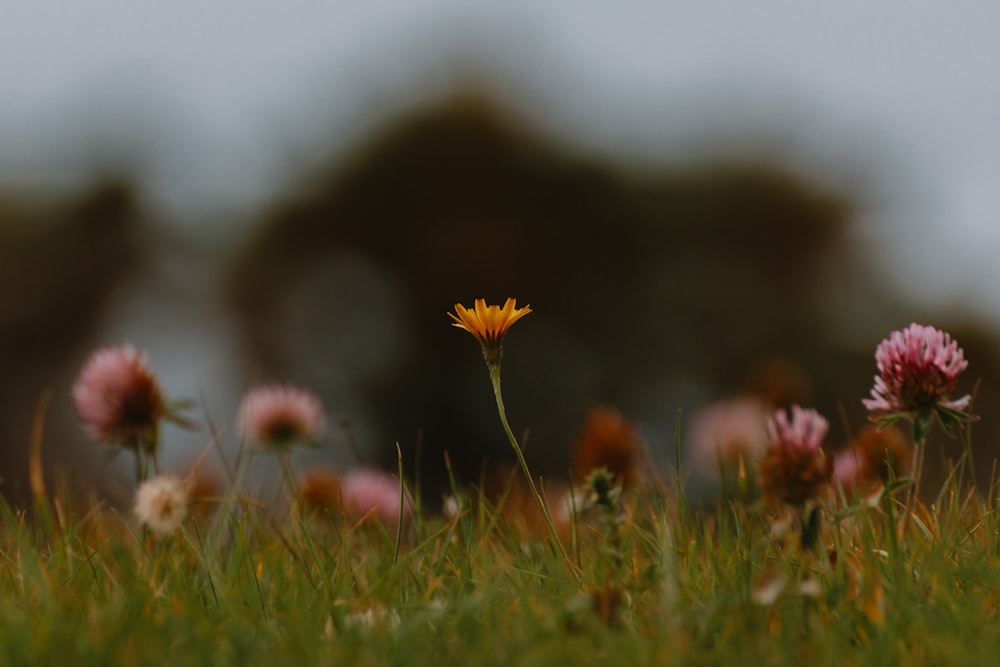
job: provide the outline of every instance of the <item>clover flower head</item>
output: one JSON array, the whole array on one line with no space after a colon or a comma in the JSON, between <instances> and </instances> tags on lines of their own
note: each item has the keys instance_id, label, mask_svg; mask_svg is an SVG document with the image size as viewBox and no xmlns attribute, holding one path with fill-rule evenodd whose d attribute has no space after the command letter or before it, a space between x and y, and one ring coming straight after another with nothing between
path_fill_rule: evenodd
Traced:
<instances>
[{"instance_id":1,"label":"clover flower head","mask_svg":"<svg viewBox=\"0 0 1000 667\"><path fill-rule=\"evenodd\" d=\"M823 439L828 429L828 421L814 410L806 409L794 404L790 410L791 420L785 410L777 410L767 422L767 430L772 448L777 447L816 450L821 448Z\"/></svg>"},{"instance_id":2,"label":"clover flower head","mask_svg":"<svg viewBox=\"0 0 1000 667\"><path fill-rule=\"evenodd\" d=\"M298 493L298 504L307 512L335 514L341 510L341 478L334 470L325 468L317 468L306 473L303 477Z\"/></svg>"},{"instance_id":3,"label":"clover flower head","mask_svg":"<svg viewBox=\"0 0 1000 667\"><path fill-rule=\"evenodd\" d=\"M834 474L845 489L857 488L865 491L886 483L890 476L890 467L898 476L910 470L912 455L912 446L898 427L890 425L882 430L871 424L862 430L846 449L838 453L834 459Z\"/></svg>"},{"instance_id":4,"label":"clover flower head","mask_svg":"<svg viewBox=\"0 0 1000 667\"><path fill-rule=\"evenodd\" d=\"M401 502L401 486L397 478L381 470L372 468L358 468L349 471L342 476L340 489L344 513L353 520L361 520L374 519L388 525L396 524L399 520L401 507L403 512L402 518L407 518L411 512L410 504L404 495Z\"/></svg>"},{"instance_id":5,"label":"clover flower head","mask_svg":"<svg viewBox=\"0 0 1000 667\"><path fill-rule=\"evenodd\" d=\"M827 487L833 471L833 462L823 448L822 443L828 429L828 421L814 410L794 405L787 414L785 410L779 410L766 422L770 445L759 465L759 484L764 494L768 499L796 506L804 505L807 501L819 498Z\"/></svg>"},{"instance_id":6,"label":"clover flower head","mask_svg":"<svg viewBox=\"0 0 1000 667\"><path fill-rule=\"evenodd\" d=\"M187 512L189 502L188 491L183 481L172 475L160 475L144 482L137 489L134 507L134 513L141 523L159 535L166 535L175 531L179 528Z\"/></svg>"},{"instance_id":7,"label":"clover flower head","mask_svg":"<svg viewBox=\"0 0 1000 667\"><path fill-rule=\"evenodd\" d=\"M719 476L720 468L725 471L737 469L741 465L753 465L766 450L769 442L766 423L773 410L763 399L753 396L741 396L721 400L706 407L693 416L689 432L689 439L693 461L698 470L707 477Z\"/></svg>"},{"instance_id":8,"label":"clover flower head","mask_svg":"<svg viewBox=\"0 0 1000 667\"><path fill-rule=\"evenodd\" d=\"M834 475L842 486L846 489L861 486L865 477L863 471L864 462L862 453L854 448L848 448L837 453L834 458Z\"/></svg>"},{"instance_id":9,"label":"clover flower head","mask_svg":"<svg viewBox=\"0 0 1000 667\"><path fill-rule=\"evenodd\" d=\"M573 445L573 463L574 477L578 480L585 480L591 472L599 468L606 468L619 483L628 486L638 479L638 458L639 438L634 426L616 409L605 406L591 408L586 414L582 430Z\"/></svg>"},{"instance_id":10,"label":"clover flower head","mask_svg":"<svg viewBox=\"0 0 1000 667\"><path fill-rule=\"evenodd\" d=\"M161 389L148 366L143 351L130 344L123 344L118 346L101 348L94 352L79 372L71 392L77 413L87 433L96 441L138 447L138 441L155 442L154 435L159 421L166 413L166 407Z\"/></svg>"},{"instance_id":11,"label":"clover flower head","mask_svg":"<svg viewBox=\"0 0 1000 667\"><path fill-rule=\"evenodd\" d=\"M868 410L879 412L915 412L937 407L958 411L967 410L971 397L967 395L956 400L948 400L948 395L955 389L958 376L967 366L963 351L949 334L932 327L914 323L905 329L893 332L880 343L875 354L879 375L875 376L872 398L861 401Z\"/></svg>"},{"instance_id":12,"label":"clover flower head","mask_svg":"<svg viewBox=\"0 0 1000 667\"><path fill-rule=\"evenodd\" d=\"M266 385L251 389L244 397L240 406L237 421L242 437L253 445L266 450L283 451L295 444L314 444L322 437L325 427L325 418L321 402L312 392L298 387L283 385Z\"/></svg>"},{"instance_id":13,"label":"clover flower head","mask_svg":"<svg viewBox=\"0 0 1000 667\"><path fill-rule=\"evenodd\" d=\"M487 305L484 299L476 299L473 308L467 308L460 304L455 304L455 313L448 313L453 320L452 325L468 331L481 343L487 363L499 363L502 353L502 342L509 328L517 321L532 311L530 306L516 308L516 299L508 297L503 306Z\"/></svg>"}]
</instances>

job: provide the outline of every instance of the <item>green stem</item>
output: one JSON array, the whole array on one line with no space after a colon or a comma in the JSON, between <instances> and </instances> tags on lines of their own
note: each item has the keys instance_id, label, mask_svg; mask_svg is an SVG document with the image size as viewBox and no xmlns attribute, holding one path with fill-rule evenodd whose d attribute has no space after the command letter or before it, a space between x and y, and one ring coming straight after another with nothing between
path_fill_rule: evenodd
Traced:
<instances>
[{"instance_id":1,"label":"green stem","mask_svg":"<svg viewBox=\"0 0 1000 667\"><path fill-rule=\"evenodd\" d=\"M400 446L396 442L397 456L397 465L400 484L400 496L399 513L397 523L395 541L392 564L394 567L398 564L405 508L405 488L403 464Z\"/></svg>"},{"instance_id":2,"label":"green stem","mask_svg":"<svg viewBox=\"0 0 1000 667\"><path fill-rule=\"evenodd\" d=\"M246 478L253 453L241 444L236 456L232 478L230 482L230 490L225 500L214 516L209 532L209 538L217 544L221 546L223 523L229 519L234 519L238 516L237 509L240 505ZM245 510L240 514L245 515Z\"/></svg>"},{"instance_id":3,"label":"green stem","mask_svg":"<svg viewBox=\"0 0 1000 667\"><path fill-rule=\"evenodd\" d=\"M904 509L900 530L901 535L905 536L915 502L918 498L924 460L925 444L924 438L914 442L914 450L913 461L911 465L911 482Z\"/></svg>"},{"instance_id":4,"label":"green stem","mask_svg":"<svg viewBox=\"0 0 1000 667\"><path fill-rule=\"evenodd\" d=\"M158 476L160 472L157 454L158 453L159 429L157 426L153 431L150 440L147 444L149 456L149 460L151 460L153 469L154 476Z\"/></svg>"},{"instance_id":5,"label":"green stem","mask_svg":"<svg viewBox=\"0 0 1000 667\"><path fill-rule=\"evenodd\" d=\"M294 512L298 495L298 483L292 465L290 452L284 450L278 456L283 479L283 484L290 512Z\"/></svg>"},{"instance_id":6,"label":"green stem","mask_svg":"<svg viewBox=\"0 0 1000 667\"><path fill-rule=\"evenodd\" d=\"M144 468L142 458L142 453L141 446L137 445L134 450L135 460L136 484L140 485L145 481Z\"/></svg>"},{"instance_id":7,"label":"green stem","mask_svg":"<svg viewBox=\"0 0 1000 667\"><path fill-rule=\"evenodd\" d=\"M547 505L536 487L521 448L508 423L502 396L500 378L500 363L487 363L501 423L518 460L530 490L544 517L552 538L560 553L569 566L571 571L579 583L580 579L580 574L561 541L559 537Z\"/></svg>"}]
</instances>

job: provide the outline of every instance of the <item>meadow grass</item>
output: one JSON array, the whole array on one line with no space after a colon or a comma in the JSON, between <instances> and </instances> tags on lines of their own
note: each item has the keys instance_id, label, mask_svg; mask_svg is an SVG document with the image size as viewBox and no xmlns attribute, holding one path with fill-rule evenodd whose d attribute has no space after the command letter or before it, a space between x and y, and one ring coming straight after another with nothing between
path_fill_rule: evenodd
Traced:
<instances>
[{"instance_id":1,"label":"meadow grass","mask_svg":"<svg viewBox=\"0 0 1000 667\"><path fill-rule=\"evenodd\" d=\"M96 505L83 515L65 510L67 500L40 501L26 511L5 504L0 510L0 664L156 665L420 665L707 664L914 665L991 664L1000 653L1000 582L997 493L977 494L965 488L960 474L950 476L934 502L917 506L906 535L897 536L899 498L886 495L878 503L827 501L815 548L802 548L796 527L760 505L732 499L694 512L662 483L623 493L613 512L580 509L564 539L579 574L574 574L548 536L496 501L468 490L457 514L449 518L417 510L401 532L378 521L353 522L333 513L290 513L247 502L188 518L181 530L161 539L136 526L135 520Z\"/></svg>"},{"instance_id":2,"label":"meadow grass","mask_svg":"<svg viewBox=\"0 0 1000 667\"><path fill-rule=\"evenodd\" d=\"M99 349L85 365L72 391L81 420L93 439L129 449L136 458L137 506L124 516L93 501L83 513L65 492L47 495L41 473L41 418L35 419L30 452L33 505L23 509L0 503L0 664L150 665L587 665L591 664L914 665L992 664L1000 653L1000 568L1000 483L981 493L972 490L971 397L948 398L966 364L961 349L943 331L915 324L883 341L875 356L880 373L867 406L882 424L910 422L919 454L933 422L964 438L964 452L931 502L919 498L920 456L906 478L893 478L895 449L878 434L876 450L856 449L869 468L845 489L831 452L821 445L829 424L819 413L794 405L767 418L768 448L753 477L741 466L735 490L707 507L688 504L681 482L679 421L672 481L637 473L636 435L618 414L603 411L582 443L610 461L590 467L564 508L534 479L506 417L499 380L503 337L512 324L532 311L510 299L498 307L478 298L471 309L457 304L452 323L480 341L502 425L520 467L498 494L452 484L449 512L424 511L420 495L407 492L401 454L397 482L379 471L357 469L317 486L319 502L307 502L291 468L291 446L319 442L325 425L321 403L310 391L281 384L249 390L237 418L241 445L275 460L288 502L272 505L253 498L243 487L246 456L238 456L227 496L184 516L189 498L179 479L159 474L156 456L160 421L179 419L173 404L166 402L140 350L130 345Z\"/></svg>"}]
</instances>

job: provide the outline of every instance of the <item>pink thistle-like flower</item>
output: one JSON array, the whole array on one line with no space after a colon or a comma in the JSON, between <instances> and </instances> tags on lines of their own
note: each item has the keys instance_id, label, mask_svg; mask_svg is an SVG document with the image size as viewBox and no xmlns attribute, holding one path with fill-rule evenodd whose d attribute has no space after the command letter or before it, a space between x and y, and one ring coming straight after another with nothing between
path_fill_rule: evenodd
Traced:
<instances>
[{"instance_id":1,"label":"pink thistle-like flower","mask_svg":"<svg viewBox=\"0 0 1000 667\"><path fill-rule=\"evenodd\" d=\"M814 410L806 409L794 404L791 408L791 421L785 410L777 410L767 422L767 430L772 448L778 447L817 450L821 448L823 439L828 429L828 421Z\"/></svg>"},{"instance_id":2,"label":"pink thistle-like flower","mask_svg":"<svg viewBox=\"0 0 1000 667\"><path fill-rule=\"evenodd\" d=\"M834 474L841 486L847 489L859 486L863 483L864 478L862 470L863 465L862 454L854 448L839 451L834 458Z\"/></svg>"},{"instance_id":3,"label":"pink thistle-like flower","mask_svg":"<svg viewBox=\"0 0 1000 667\"><path fill-rule=\"evenodd\" d=\"M694 463L699 471L710 478L720 474L720 464L724 470L737 469L740 464L753 465L766 449L769 441L765 425L771 412L764 400L751 396L742 396L719 401L704 408L693 417L689 431L690 446Z\"/></svg>"},{"instance_id":4,"label":"pink thistle-like flower","mask_svg":"<svg viewBox=\"0 0 1000 667\"><path fill-rule=\"evenodd\" d=\"M401 487L398 479L382 470L371 468L358 468L349 471L342 477L340 489L344 513L354 521L371 518L382 522L387 525L394 525L400 520L400 510L402 506L404 520L411 512L410 504L404 495L401 504Z\"/></svg>"},{"instance_id":5,"label":"pink thistle-like flower","mask_svg":"<svg viewBox=\"0 0 1000 667\"><path fill-rule=\"evenodd\" d=\"M155 442L155 431L160 420L166 413L166 407L160 387L147 365L144 353L129 343L113 347L107 347L95 351L82 368L72 388L72 397L79 417L89 435L96 441L113 443L135 448L142 440L148 445Z\"/></svg>"},{"instance_id":6,"label":"pink thistle-like flower","mask_svg":"<svg viewBox=\"0 0 1000 667\"><path fill-rule=\"evenodd\" d=\"M636 482L639 476L638 465L639 436L632 424L618 410L605 406L598 406L587 411L582 431L573 446L573 475L578 481L585 480L592 471L604 467L615 477L616 481L624 485L630 485Z\"/></svg>"},{"instance_id":7,"label":"pink thistle-like flower","mask_svg":"<svg viewBox=\"0 0 1000 667\"><path fill-rule=\"evenodd\" d=\"M315 394L302 388L283 385L269 385L254 388L245 395L240 406L237 420L241 435L246 441L261 448L282 451L295 444L314 444L322 437L325 427L325 418L321 402Z\"/></svg>"},{"instance_id":8,"label":"pink thistle-like flower","mask_svg":"<svg viewBox=\"0 0 1000 667\"><path fill-rule=\"evenodd\" d=\"M321 467L307 472L303 477L298 492L297 502L302 509L308 513L339 515L341 508L341 477L335 470Z\"/></svg>"},{"instance_id":9,"label":"pink thistle-like flower","mask_svg":"<svg viewBox=\"0 0 1000 667\"><path fill-rule=\"evenodd\" d=\"M861 401L868 410L879 412L916 412L931 408L940 407L956 411L967 410L971 397L967 395L956 400L947 400L947 395L955 389L958 376L967 366L963 351L950 335L935 328L914 323L905 329L893 332L878 345L875 356L879 372L872 390L872 398Z\"/></svg>"},{"instance_id":10,"label":"pink thistle-like flower","mask_svg":"<svg viewBox=\"0 0 1000 667\"><path fill-rule=\"evenodd\" d=\"M784 410L777 410L767 423L767 429L770 445L759 465L759 484L766 498L799 507L811 499L817 499L826 488L833 472L833 462L824 449L822 443L828 429L828 421L814 410L793 405L790 412L791 419Z\"/></svg>"},{"instance_id":11,"label":"pink thistle-like flower","mask_svg":"<svg viewBox=\"0 0 1000 667\"><path fill-rule=\"evenodd\" d=\"M864 490L884 484L890 479L890 468L897 474L904 474L910 469L912 456L912 447L901 430L892 425L881 430L870 424L861 431L848 448L838 453L834 459L834 473L844 489L858 488Z\"/></svg>"}]
</instances>

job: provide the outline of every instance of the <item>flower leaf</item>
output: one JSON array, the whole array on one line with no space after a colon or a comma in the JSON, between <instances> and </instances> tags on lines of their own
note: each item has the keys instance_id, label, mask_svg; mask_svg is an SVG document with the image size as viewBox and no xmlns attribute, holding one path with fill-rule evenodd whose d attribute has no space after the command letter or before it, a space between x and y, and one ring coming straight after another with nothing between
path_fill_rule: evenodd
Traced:
<instances>
[{"instance_id":1,"label":"flower leaf","mask_svg":"<svg viewBox=\"0 0 1000 667\"><path fill-rule=\"evenodd\" d=\"M932 409L923 409L913 419L913 435L915 443L921 443L925 442L928 433L933 422L935 411Z\"/></svg>"},{"instance_id":2,"label":"flower leaf","mask_svg":"<svg viewBox=\"0 0 1000 667\"><path fill-rule=\"evenodd\" d=\"M907 476L908 477L902 477L896 478L886 484L883 496L888 497L889 496L898 489L912 483L913 479Z\"/></svg>"},{"instance_id":3,"label":"flower leaf","mask_svg":"<svg viewBox=\"0 0 1000 667\"><path fill-rule=\"evenodd\" d=\"M901 419L906 419L910 418L910 414L906 412L900 412L891 412L874 415L869 418L871 422L875 424L878 431L882 431L891 426Z\"/></svg>"},{"instance_id":4,"label":"flower leaf","mask_svg":"<svg viewBox=\"0 0 1000 667\"><path fill-rule=\"evenodd\" d=\"M815 549L820 535L821 515L820 509L818 505L814 505L808 512L802 528L801 539L801 543L803 550L810 551Z\"/></svg>"}]
</instances>

